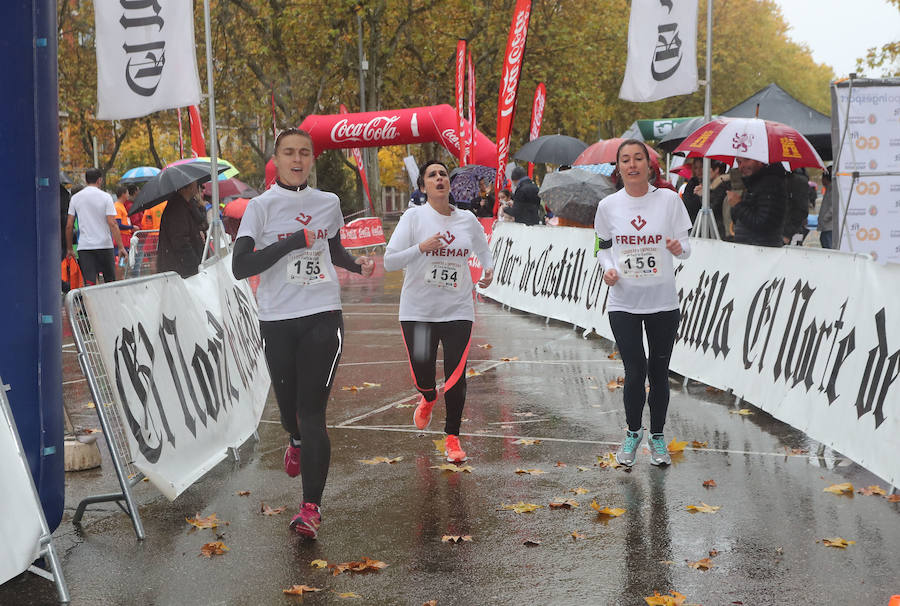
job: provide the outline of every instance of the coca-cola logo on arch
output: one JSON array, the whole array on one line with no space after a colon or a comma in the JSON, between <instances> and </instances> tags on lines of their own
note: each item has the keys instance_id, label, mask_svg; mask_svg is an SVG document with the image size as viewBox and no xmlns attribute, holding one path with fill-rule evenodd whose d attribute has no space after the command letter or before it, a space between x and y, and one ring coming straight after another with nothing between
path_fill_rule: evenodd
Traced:
<instances>
[{"instance_id":1,"label":"coca-cola logo on arch","mask_svg":"<svg viewBox=\"0 0 900 606\"><path fill-rule=\"evenodd\" d=\"M398 129L395 125L400 120L400 115L392 116L378 116L371 118L368 122L352 123L346 118L337 121L331 131L331 138L334 143L341 143L355 141L390 141L398 137L399 133Z\"/></svg>"},{"instance_id":2,"label":"coca-cola logo on arch","mask_svg":"<svg viewBox=\"0 0 900 606\"><path fill-rule=\"evenodd\" d=\"M441 134L444 138L454 146L459 146L459 140L457 132L453 129L445 129Z\"/></svg>"}]
</instances>

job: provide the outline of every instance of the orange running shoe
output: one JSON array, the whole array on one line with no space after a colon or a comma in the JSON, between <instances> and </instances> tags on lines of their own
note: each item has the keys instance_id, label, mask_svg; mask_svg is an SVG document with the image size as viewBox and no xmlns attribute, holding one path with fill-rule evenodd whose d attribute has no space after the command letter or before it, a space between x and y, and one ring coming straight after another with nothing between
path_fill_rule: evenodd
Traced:
<instances>
[{"instance_id":1,"label":"orange running shoe","mask_svg":"<svg viewBox=\"0 0 900 606\"><path fill-rule=\"evenodd\" d=\"M459 441L459 437L455 435L447 435L445 439L445 453L447 456L447 461L454 463L461 463L467 461L467 455L462 449Z\"/></svg>"},{"instance_id":2,"label":"orange running shoe","mask_svg":"<svg viewBox=\"0 0 900 606\"><path fill-rule=\"evenodd\" d=\"M413 420L416 427L421 430L425 429L430 424L432 413L432 409L437 401L437 397L434 401L429 402L422 396L420 396L418 404L414 412Z\"/></svg>"}]
</instances>

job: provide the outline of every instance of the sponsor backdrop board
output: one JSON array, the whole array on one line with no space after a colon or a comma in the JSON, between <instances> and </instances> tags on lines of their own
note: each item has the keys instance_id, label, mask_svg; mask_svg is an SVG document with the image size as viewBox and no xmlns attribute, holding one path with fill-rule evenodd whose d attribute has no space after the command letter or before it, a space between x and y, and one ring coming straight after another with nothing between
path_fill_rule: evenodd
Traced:
<instances>
[{"instance_id":1,"label":"sponsor backdrop board","mask_svg":"<svg viewBox=\"0 0 900 606\"><path fill-rule=\"evenodd\" d=\"M799 247L765 248L692 238L692 256L674 267L682 317L671 365L672 371L722 389L732 388L737 395L850 458L894 485L900 480L900 377L900 265L879 265L860 255ZM608 289L602 281L602 269L593 256L593 230L498 223L493 228L492 249L495 266L495 282L481 293L514 308L576 324L613 340L605 308Z\"/></svg>"},{"instance_id":2,"label":"sponsor backdrop board","mask_svg":"<svg viewBox=\"0 0 900 606\"><path fill-rule=\"evenodd\" d=\"M834 237L841 250L868 253L880 263L900 263L900 78L878 81L868 80L837 83L832 88L832 108L834 157L840 159L835 171L839 201L834 208ZM858 179L851 176L858 172Z\"/></svg>"},{"instance_id":3,"label":"sponsor backdrop board","mask_svg":"<svg viewBox=\"0 0 900 606\"><path fill-rule=\"evenodd\" d=\"M271 385L259 334L257 304L247 282L233 279L230 255L202 269L199 274L184 280L170 272L137 285L121 282L81 291L106 371L113 384L114 397L120 418L125 420L125 429L135 466L168 498L173 500L226 456L227 448L240 446L256 429Z\"/></svg>"}]
</instances>

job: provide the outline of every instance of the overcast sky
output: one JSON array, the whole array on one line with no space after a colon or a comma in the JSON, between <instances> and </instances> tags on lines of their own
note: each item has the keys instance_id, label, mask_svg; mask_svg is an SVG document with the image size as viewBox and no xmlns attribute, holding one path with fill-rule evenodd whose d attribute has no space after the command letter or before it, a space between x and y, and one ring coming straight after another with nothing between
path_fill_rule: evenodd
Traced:
<instances>
[{"instance_id":1,"label":"overcast sky","mask_svg":"<svg viewBox=\"0 0 900 606\"><path fill-rule=\"evenodd\" d=\"M830 65L834 70L837 77L843 77L855 70L856 59L865 56L868 48L882 45L900 38L900 13L896 6L888 4L885 0L776 0L787 22L791 27L789 34L794 41L807 44L811 49L813 58L818 62Z\"/></svg>"}]
</instances>

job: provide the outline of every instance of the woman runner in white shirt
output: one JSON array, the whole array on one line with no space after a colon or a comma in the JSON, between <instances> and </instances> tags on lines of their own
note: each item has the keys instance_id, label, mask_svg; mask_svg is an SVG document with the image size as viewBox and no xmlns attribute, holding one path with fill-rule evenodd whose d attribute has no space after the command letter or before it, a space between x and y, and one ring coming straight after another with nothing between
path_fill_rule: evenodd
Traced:
<instances>
[{"instance_id":1,"label":"woman runner in white shirt","mask_svg":"<svg viewBox=\"0 0 900 606\"><path fill-rule=\"evenodd\" d=\"M344 333L338 280L334 265L368 276L372 274L374 262L366 256L353 258L340 244L340 230L344 223L337 195L307 187L307 180L314 161L312 138L304 131L290 127L276 136L274 161L277 171L277 183L247 204L233 250L233 274L240 280L259 273L260 283L257 291L261 336L283 427L291 438L285 453L284 468L289 477L302 476L303 495L299 513L293 517L289 526L302 536L315 539L321 520L319 508L330 462L330 443L326 429L326 406L341 353Z\"/></svg>"},{"instance_id":2,"label":"woman runner in white shirt","mask_svg":"<svg viewBox=\"0 0 900 606\"><path fill-rule=\"evenodd\" d=\"M474 252L484 269L478 284L486 288L493 278L493 261L482 226L472 213L456 209L449 201L450 183L448 168L441 162L428 161L421 167L427 203L404 212L392 235L384 256L385 271L406 270L401 294L399 317L415 386L421 394L413 419L417 428L423 429L430 423L433 405L437 402L436 363L438 343L443 347L445 381L443 387L446 408L445 435L445 453L449 461L459 463L467 458L458 440L466 392L466 364L474 315L473 286L467 260Z\"/></svg>"},{"instance_id":3,"label":"woman runner in white shirt","mask_svg":"<svg viewBox=\"0 0 900 606\"><path fill-rule=\"evenodd\" d=\"M625 380L623 395L628 428L625 439L616 454L618 463L629 466L634 463L637 449L643 437L642 416L645 403L649 399L650 415L650 434L648 440L652 465L666 465L671 462L663 435L669 398L668 366L677 332L680 314L672 258L686 259L690 254L689 233L691 223L684 205L675 191L650 186L656 175L650 166L648 150L643 142L629 138L620 145L617 152L616 170L625 188L601 200L595 216L595 232L600 241L598 257L605 271L602 279L610 287L607 307L610 325L625 368ZM646 333L649 350L649 358L644 350L642 332ZM645 381L649 378L649 396L645 390Z\"/></svg>"}]
</instances>

